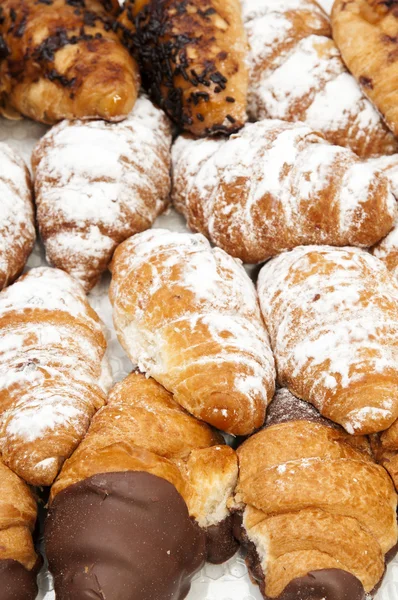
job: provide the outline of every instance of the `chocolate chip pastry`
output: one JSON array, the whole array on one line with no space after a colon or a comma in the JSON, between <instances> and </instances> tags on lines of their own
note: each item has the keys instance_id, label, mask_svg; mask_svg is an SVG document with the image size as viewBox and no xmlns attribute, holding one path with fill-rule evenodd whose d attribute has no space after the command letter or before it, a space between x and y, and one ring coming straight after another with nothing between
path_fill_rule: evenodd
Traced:
<instances>
[{"instance_id":1,"label":"chocolate chip pastry","mask_svg":"<svg viewBox=\"0 0 398 600\"><path fill-rule=\"evenodd\" d=\"M181 128L200 136L218 133L230 133L238 130L246 120L246 103L248 76L246 64L247 44L242 21L240 0L127 0L119 20L121 38L140 63L144 86L150 91L152 97Z\"/></svg>"},{"instance_id":2,"label":"chocolate chip pastry","mask_svg":"<svg viewBox=\"0 0 398 600\"><path fill-rule=\"evenodd\" d=\"M72 456L65 464L51 491L50 510L45 529L45 541L50 570L54 574L57 600L74 600L102 594L109 600L181 600L188 593L192 576L207 560L218 563L228 559L235 553L237 546L232 534L232 520L226 505L237 481L237 462L235 454L211 428L188 415L173 399L172 395L153 380L135 372L113 388L107 404L94 418L86 437Z\"/></svg>"},{"instance_id":3,"label":"chocolate chip pastry","mask_svg":"<svg viewBox=\"0 0 398 600\"><path fill-rule=\"evenodd\" d=\"M32 533L35 526L37 511L36 501L27 485L0 460L0 480L1 484L0 493L0 594L1 600L35 600L37 593L36 577L40 563L35 551L32 538Z\"/></svg>"},{"instance_id":4,"label":"chocolate chip pastry","mask_svg":"<svg viewBox=\"0 0 398 600\"><path fill-rule=\"evenodd\" d=\"M265 600L364 600L380 583L384 573L386 560L390 559L396 550L397 536L397 497L390 479L385 470L374 462L367 439L351 436L340 427L324 418L311 406L295 397L286 389L280 389L270 405L264 429L247 440L238 450L240 474L235 496L235 533L247 550L247 563L252 577L258 583Z\"/></svg>"}]
</instances>

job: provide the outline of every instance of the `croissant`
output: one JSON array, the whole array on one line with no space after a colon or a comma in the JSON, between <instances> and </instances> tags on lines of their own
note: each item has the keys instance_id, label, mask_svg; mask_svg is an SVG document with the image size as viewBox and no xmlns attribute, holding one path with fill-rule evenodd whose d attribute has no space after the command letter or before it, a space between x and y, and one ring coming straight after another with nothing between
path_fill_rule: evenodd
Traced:
<instances>
[{"instance_id":1,"label":"croissant","mask_svg":"<svg viewBox=\"0 0 398 600\"><path fill-rule=\"evenodd\" d=\"M71 122L65 121L51 129L38 144L33 154L32 163L36 175L35 184L38 223L45 246L48 261L55 266L67 271L81 282L86 291L92 288L106 269L116 246L131 235L150 227L155 219L167 206L170 192L171 134L170 124L162 111L154 107L146 97L142 96L138 100L132 112L126 120L117 124L110 124L103 121Z\"/></svg>"},{"instance_id":2,"label":"croissant","mask_svg":"<svg viewBox=\"0 0 398 600\"><path fill-rule=\"evenodd\" d=\"M89 305L80 285L65 273L51 268L36 268L0 293L0 453L5 464L31 485L49 486L58 474L64 460L71 454L84 435L94 412L105 402L105 391L109 386L110 380L109 367L105 356L106 342L99 318Z\"/></svg>"},{"instance_id":3,"label":"croissant","mask_svg":"<svg viewBox=\"0 0 398 600\"><path fill-rule=\"evenodd\" d=\"M0 479L1 483L0 502L0 572L1 594L2 600L35 600L37 593L36 577L38 568L40 564L33 545L32 534L35 525L37 513L37 506L32 494L27 485L0 460Z\"/></svg>"},{"instance_id":4,"label":"croissant","mask_svg":"<svg viewBox=\"0 0 398 600\"><path fill-rule=\"evenodd\" d=\"M21 158L6 144L0 143L0 190L1 200L0 223L0 289L13 282L21 272L33 247L35 238L34 213L33 209L32 188L29 171Z\"/></svg>"},{"instance_id":5,"label":"croissant","mask_svg":"<svg viewBox=\"0 0 398 600\"><path fill-rule=\"evenodd\" d=\"M322 132L331 143L349 148L363 158L397 152L398 142L389 130L345 66L338 49L332 39L329 20L315 0L286 0L282 3L271 0L242 0L243 16L250 47L249 60L249 89L248 94L249 114L255 120L268 117L290 121L303 121L314 130ZM366 42L366 54L370 50ZM349 32L347 39L352 38Z\"/></svg>"},{"instance_id":6,"label":"croissant","mask_svg":"<svg viewBox=\"0 0 398 600\"><path fill-rule=\"evenodd\" d=\"M262 262L273 255L302 244L319 244L369 246L377 242L391 230L396 212L395 200L390 192L387 179L370 164L360 161L350 150L328 144L322 137L303 124L282 122L278 120L264 120L244 127L239 133L226 140L195 140L180 136L173 147L173 187L172 196L176 209L184 214L191 229L202 233L218 246L247 263Z\"/></svg>"},{"instance_id":7,"label":"croissant","mask_svg":"<svg viewBox=\"0 0 398 600\"><path fill-rule=\"evenodd\" d=\"M351 0L348 4L342 0L336 0L333 7L332 14L333 35L344 61L361 86L364 92L374 104L392 131L398 134L398 112L397 108L398 98L398 70L396 60L396 49L398 30L395 2L387 2L379 0Z\"/></svg>"},{"instance_id":8,"label":"croissant","mask_svg":"<svg viewBox=\"0 0 398 600\"><path fill-rule=\"evenodd\" d=\"M374 463L365 439L352 437L319 415L316 410L293 396L285 388L278 391L269 409L265 428L245 442L238 450L239 478L235 497L236 513L235 532L248 550L247 564L263 595L268 600L316 599L351 600L365 600L365 596L379 585L385 570L385 562L396 552L397 530L396 510L397 498L392 483L385 470Z\"/></svg>"},{"instance_id":9,"label":"croissant","mask_svg":"<svg viewBox=\"0 0 398 600\"><path fill-rule=\"evenodd\" d=\"M266 406L273 396L275 378L274 363L267 334L260 313L255 289L243 267L220 249L212 249L204 236L178 233L159 229L145 232L131 238L118 247L111 264L112 278L110 293L115 327L119 340L132 362L174 394L175 400L196 417L220 429L236 435L246 435L263 424Z\"/></svg>"},{"instance_id":10,"label":"croissant","mask_svg":"<svg viewBox=\"0 0 398 600\"><path fill-rule=\"evenodd\" d=\"M218 563L227 559L237 550L232 534L232 520L226 504L237 482L237 459L233 450L224 445L223 438L208 427L187 414L159 384L139 373L133 373L111 390L107 405L96 414L84 440L64 466L51 491L50 510L45 529L45 540L50 569L54 576L57 599L62 600L94 596L98 588L108 600L135 598L142 600L180 600L188 593L192 576L203 563L205 557Z\"/></svg>"},{"instance_id":11,"label":"croissant","mask_svg":"<svg viewBox=\"0 0 398 600\"><path fill-rule=\"evenodd\" d=\"M190 0L183 2L179 0L126 0L119 22L121 39L138 59L143 75L143 82L153 98L180 127L199 136L237 131L246 121L248 75L246 63L247 53L247 42L242 21L240 0Z\"/></svg>"},{"instance_id":12,"label":"croissant","mask_svg":"<svg viewBox=\"0 0 398 600\"><path fill-rule=\"evenodd\" d=\"M117 3L97 0L2 0L0 10L0 113L9 118L14 118L23 115L44 123L51 124L66 118L101 118L112 121L124 119L133 107L140 85L138 65L123 46L114 30L116 25L116 15L106 10L105 6L115 9Z\"/></svg>"},{"instance_id":13,"label":"croissant","mask_svg":"<svg viewBox=\"0 0 398 600\"><path fill-rule=\"evenodd\" d=\"M398 347L396 342L398 333L398 286L381 261L360 249L349 248L313 247L297 248L271 260L260 272L258 286L260 303L276 360L279 383L300 398L310 402L326 417L340 424L351 434L370 434L387 429L398 418Z\"/></svg>"}]
</instances>

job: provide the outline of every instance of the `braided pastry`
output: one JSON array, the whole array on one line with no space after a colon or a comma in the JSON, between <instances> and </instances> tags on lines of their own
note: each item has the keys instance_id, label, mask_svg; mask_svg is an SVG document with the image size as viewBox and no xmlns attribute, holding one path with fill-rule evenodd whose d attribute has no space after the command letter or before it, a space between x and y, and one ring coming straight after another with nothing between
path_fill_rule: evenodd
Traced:
<instances>
[{"instance_id":1,"label":"braided pastry","mask_svg":"<svg viewBox=\"0 0 398 600\"><path fill-rule=\"evenodd\" d=\"M328 144L322 137L303 124L282 122L277 120L264 120L244 127L240 132L228 139L195 140L184 137L179 137L173 147L173 199L176 209L184 214L192 230L202 232L215 244L247 263L261 262L280 252L302 244L319 244L369 246L377 242L391 230L396 210L394 198L390 192L387 179L370 164L360 161L350 150Z\"/></svg>"},{"instance_id":2,"label":"braided pastry","mask_svg":"<svg viewBox=\"0 0 398 600\"><path fill-rule=\"evenodd\" d=\"M93 287L107 267L116 246L131 235L150 227L155 219L167 206L170 189L170 161L171 132L169 123L163 112L155 107L146 97L142 96L138 100L132 112L124 122L117 124L110 124L103 121L85 122L63 122L50 130L38 144L33 154L33 166L36 173L35 185L39 227L46 248L47 258L53 265L66 271L78 279L87 291Z\"/></svg>"},{"instance_id":3,"label":"braided pastry","mask_svg":"<svg viewBox=\"0 0 398 600\"><path fill-rule=\"evenodd\" d=\"M236 506L242 517L236 517L236 532L248 550L247 563L266 600L287 600L306 598L345 600L365 600L365 593L371 592L379 585L385 570L385 562L397 548L397 522L396 518L397 498L390 479L384 469L374 463L366 439L353 437L320 416L314 408L299 400L284 389L279 390L269 408L265 428L245 442L238 450L240 474L235 499Z\"/></svg>"},{"instance_id":4,"label":"braided pastry","mask_svg":"<svg viewBox=\"0 0 398 600\"><path fill-rule=\"evenodd\" d=\"M68 275L58 270L47 268L36 268L0 293L0 453L5 463L27 482L37 486L50 485L58 473L63 462L73 451L84 435L94 413L105 401L105 390L110 384L109 368L105 357L106 343L99 318L89 305L80 285Z\"/></svg>"},{"instance_id":5,"label":"braided pastry","mask_svg":"<svg viewBox=\"0 0 398 600\"><path fill-rule=\"evenodd\" d=\"M134 105L140 84L137 64L120 42L114 29L116 16L105 9L113 7L116 13L117 0L2 0L0 8L0 113L9 118L14 118L23 115L42 122L51 124L66 118L103 118L107 120L120 120L126 117Z\"/></svg>"},{"instance_id":6,"label":"braided pastry","mask_svg":"<svg viewBox=\"0 0 398 600\"><path fill-rule=\"evenodd\" d=\"M24 163L14 151L7 144L0 143L0 192L1 200L0 223L0 289L13 282L21 272L33 247L35 238L34 213L33 209L32 188L29 171Z\"/></svg>"},{"instance_id":7,"label":"braided pastry","mask_svg":"<svg viewBox=\"0 0 398 600\"><path fill-rule=\"evenodd\" d=\"M107 405L97 413L83 442L64 466L51 491L50 515L47 522L45 536L50 569L54 575L57 599L66 600L94 595L98 588L108 600L130 597L142 600L178 600L187 594L193 573L202 565L205 557L214 562L222 562L236 552L236 544L232 535L232 520L226 505L237 481L237 462L235 452L225 445L220 435L187 414L159 384L139 373L133 373L111 391ZM193 526L189 518L195 519L199 527ZM103 543L104 535L107 540L106 548ZM106 503L101 502L105 493Z\"/></svg>"},{"instance_id":8,"label":"braided pastry","mask_svg":"<svg viewBox=\"0 0 398 600\"><path fill-rule=\"evenodd\" d=\"M351 434L369 434L387 429L398 418L398 357L397 353L398 317L398 286L381 261L361 249L321 247L300 247L273 259L261 269L258 286L260 302L264 318L269 331L277 366L279 383L289 388L295 395L314 404L321 414L338 423Z\"/></svg>"},{"instance_id":9,"label":"braided pastry","mask_svg":"<svg viewBox=\"0 0 398 600\"><path fill-rule=\"evenodd\" d=\"M302 121L317 131L321 131L330 142L349 148L362 157L393 153L398 150L398 143L344 65L339 51L331 38L330 24L325 14L314 0L242 0L243 16L251 50L249 54L250 75L249 80L249 115L256 120L267 117L291 121Z\"/></svg>"},{"instance_id":10,"label":"braided pastry","mask_svg":"<svg viewBox=\"0 0 398 600\"><path fill-rule=\"evenodd\" d=\"M117 249L111 266L112 276L110 294L118 338L131 360L143 371L152 376L174 394L175 400L196 417L220 429L236 435L246 435L263 424L266 407L273 395L275 374L273 359L254 288L243 267L220 249L212 249L204 236L177 233L164 230L151 230L130 238Z\"/></svg>"},{"instance_id":11,"label":"braided pastry","mask_svg":"<svg viewBox=\"0 0 398 600\"><path fill-rule=\"evenodd\" d=\"M138 58L143 76L144 84L153 98L180 127L200 136L216 133L230 133L239 129L246 120L246 110L248 75L246 65L247 43L241 16L240 0L167 0L160 2L156 0L126 0L119 24L122 40Z\"/></svg>"}]
</instances>

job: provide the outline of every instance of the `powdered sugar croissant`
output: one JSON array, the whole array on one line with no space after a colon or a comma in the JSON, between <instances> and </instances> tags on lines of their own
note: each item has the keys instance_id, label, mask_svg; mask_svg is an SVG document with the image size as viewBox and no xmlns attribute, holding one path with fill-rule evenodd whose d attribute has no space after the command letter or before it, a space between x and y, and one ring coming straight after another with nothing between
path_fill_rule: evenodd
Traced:
<instances>
[{"instance_id":1,"label":"powdered sugar croissant","mask_svg":"<svg viewBox=\"0 0 398 600\"><path fill-rule=\"evenodd\" d=\"M0 289L14 281L21 272L32 249L35 239L34 215L32 193L32 186L29 172L25 164L11 148L5 144L0 143L0 201L1 205L0 216Z\"/></svg>"},{"instance_id":2,"label":"powdered sugar croissant","mask_svg":"<svg viewBox=\"0 0 398 600\"><path fill-rule=\"evenodd\" d=\"M390 479L384 469L374 463L367 443L363 438L350 436L340 428L320 416L314 408L299 400L284 389L278 391L269 409L265 428L245 442L238 450L240 472L235 501L241 517L240 539L248 549L247 563L266 600L319 599L348 600L362 600L379 585L385 571L385 562L396 553L397 533L396 507L397 498Z\"/></svg>"},{"instance_id":3,"label":"powdered sugar croissant","mask_svg":"<svg viewBox=\"0 0 398 600\"><path fill-rule=\"evenodd\" d=\"M78 279L87 291L92 288L106 269L116 246L131 235L150 227L158 214L164 210L168 202L170 187L170 161L171 131L169 122L162 111L154 106L146 97L142 96L138 100L132 112L123 123L110 124L103 121L85 122L63 122L49 131L39 143L34 151L32 161L36 176L35 185L38 223L48 259L53 265L66 271Z\"/></svg>"},{"instance_id":4,"label":"powdered sugar croissant","mask_svg":"<svg viewBox=\"0 0 398 600\"><path fill-rule=\"evenodd\" d=\"M175 400L196 417L220 429L237 435L249 433L263 424L266 406L273 395L275 372L267 334L262 321L254 288L243 267L220 249L212 249L204 236L178 233L156 229L133 236L116 250L111 266L112 276L110 291L115 326L119 340L133 363L173 393Z\"/></svg>"},{"instance_id":5,"label":"powdered sugar croissant","mask_svg":"<svg viewBox=\"0 0 398 600\"><path fill-rule=\"evenodd\" d=\"M87 430L91 418L95 412L105 401L105 390L110 384L109 366L105 357L106 342L99 318L89 305L81 287L74 279L61 271L48 268L36 268L0 293L0 452L5 463L27 482L36 485L50 485L58 473L63 462L73 451Z\"/></svg>"},{"instance_id":6,"label":"powdered sugar croissant","mask_svg":"<svg viewBox=\"0 0 398 600\"><path fill-rule=\"evenodd\" d=\"M398 418L398 285L381 261L361 249L321 247L298 247L269 261L260 271L258 287L262 312L269 331L280 384L287 387L297 396L314 404L321 414L340 424L351 434L369 434L387 429Z\"/></svg>"},{"instance_id":7,"label":"powdered sugar croissant","mask_svg":"<svg viewBox=\"0 0 398 600\"><path fill-rule=\"evenodd\" d=\"M348 147L362 157L390 154L398 150L398 142L388 129L375 109L363 93L352 75L347 71L338 49L332 39L329 20L314 0L242 0L244 22L250 46L249 114L256 120L267 117L291 121L303 121L310 127L323 133L328 140L334 144Z\"/></svg>"},{"instance_id":8,"label":"powdered sugar croissant","mask_svg":"<svg viewBox=\"0 0 398 600\"><path fill-rule=\"evenodd\" d=\"M247 263L261 262L280 252L302 244L317 244L369 246L377 242L391 230L396 212L395 200L389 189L388 181L372 164L360 161L350 150L329 144L319 135L302 123L289 123L277 120L264 120L244 127L239 133L226 140L195 140L180 136L173 147L173 199L176 209L184 214L192 230L202 232L215 244Z\"/></svg>"},{"instance_id":9,"label":"powdered sugar croissant","mask_svg":"<svg viewBox=\"0 0 398 600\"><path fill-rule=\"evenodd\" d=\"M51 491L50 515L46 525L45 539L50 568L55 577L55 589L60 598L90 597L99 588L107 599L136 598L142 600L178 600L185 597L193 574L203 563L205 558L213 562L222 562L235 553L237 545L232 535L232 521L226 504L236 484L238 472L236 455L210 427L187 414L159 384L139 373L133 373L112 389L106 406L97 413L84 440L64 466ZM107 545L101 542L106 531ZM200 527L193 525L190 516Z\"/></svg>"}]
</instances>

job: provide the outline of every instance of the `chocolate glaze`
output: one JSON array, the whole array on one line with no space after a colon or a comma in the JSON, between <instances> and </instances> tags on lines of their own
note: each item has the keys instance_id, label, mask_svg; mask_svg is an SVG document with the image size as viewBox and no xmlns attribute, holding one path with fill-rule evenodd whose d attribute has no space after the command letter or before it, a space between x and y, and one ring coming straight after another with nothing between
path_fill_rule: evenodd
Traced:
<instances>
[{"instance_id":1,"label":"chocolate glaze","mask_svg":"<svg viewBox=\"0 0 398 600\"><path fill-rule=\"evenodd\" d=\"M36 581L37 570L28 571L23 565L16 561L12 560L0 560L0 600L35 600L38 592Z\"/></svg>"},{"instance_id":2,"label":"chocolate glaze","mask_svg":"<svg viewBox=\"0 0 398 600\"><path fill-rule=\"evenodd\" d=\"M214 564L220 564L226 561L234 555L238 549L239 545L233 534L232 526L233 526L232 514L218 524L205 529L206 537L206 557L208 561Z\"/></svg>"},{"instance_id":3,"label":"chocolate glaze","mask_svg":"<svg viewBox=\"0 0 398 600\"><path fill-rule=\"evenodd\" d=\"M277 391L267 410L267 415L264 427L300 420L304 420L318 423L343 431L343 428L339 425L322 416L314 406L307 402L300 399L295 396L286 388L282 388Z\"/></svg>"},{"instance_id":4,"label":"chocolate glaze","mask_svg":"<svg viewBox=\"0 0 398 600\"><path fill-rule=\"evenodd\" d=\"M278 597L271 598L265 594L265 578L260 559L255 546L248 537L242 523L242 512L234 514L233 528L234 534L246 551L246 563L252 580L257 583L265 600L365 600L366 596L362 583L352 574L340 569L325 569L310 572L306 575L292 580Z\"/></svg>"},{"instance_id":5,"label":"chocolate glaze","mask_svg":"<svg viewBox=\"0 0 398 600\"><path fill-rule=\"evenodd\" d=\"M143 472L125 472L100 474L71 486L57 495L50 509L45 528L45 541L50 570L54 574L57 600L182 600L189 593L191 577L205 564L205 535L190 518L185 502L172 484L156 476Z\"/></svg>"}]
</instances>

